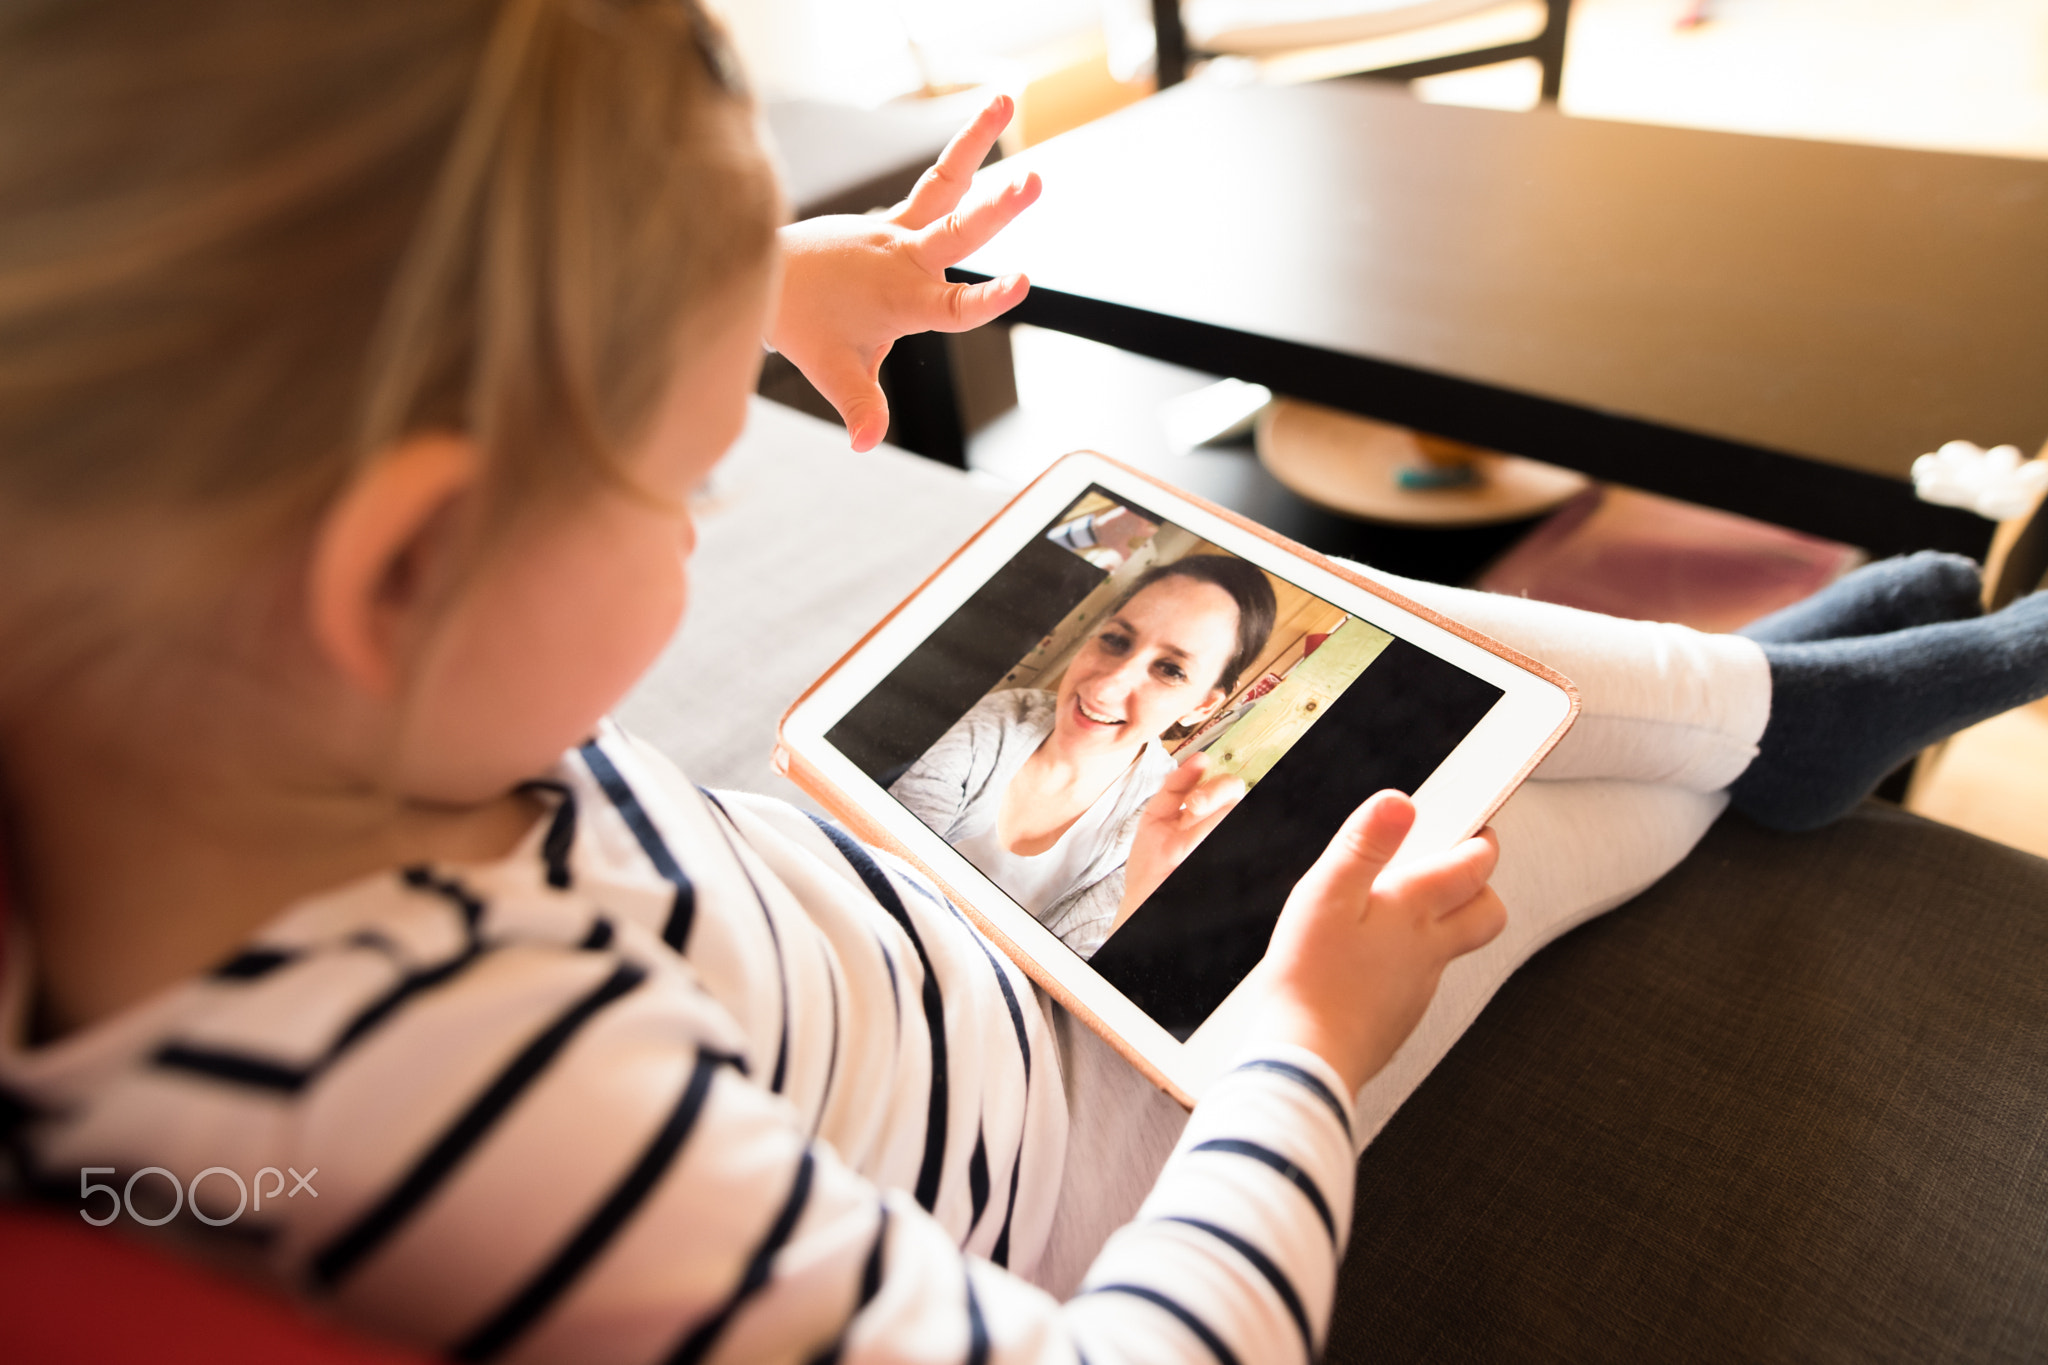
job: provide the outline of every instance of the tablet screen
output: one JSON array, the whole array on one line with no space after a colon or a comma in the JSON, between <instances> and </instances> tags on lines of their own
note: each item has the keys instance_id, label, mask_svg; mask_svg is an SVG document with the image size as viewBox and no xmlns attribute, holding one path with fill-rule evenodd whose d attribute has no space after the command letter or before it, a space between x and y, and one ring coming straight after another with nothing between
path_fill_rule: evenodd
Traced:
<instances>
[{"instance_id":1,"label":"tablet screen","mask_svg":"<svg viewBox=\"0 0 2048 1365\"><path fill-rule=\"evenodd\" d=\"M1005 564L827 732L828 741L1166 1030L1184 1042L1260 959L1289 890L1358 803L1388 786L1413 793L1502 697L1501 689L1112 493L1092 485Z\"/></svg>"}]
</instances>

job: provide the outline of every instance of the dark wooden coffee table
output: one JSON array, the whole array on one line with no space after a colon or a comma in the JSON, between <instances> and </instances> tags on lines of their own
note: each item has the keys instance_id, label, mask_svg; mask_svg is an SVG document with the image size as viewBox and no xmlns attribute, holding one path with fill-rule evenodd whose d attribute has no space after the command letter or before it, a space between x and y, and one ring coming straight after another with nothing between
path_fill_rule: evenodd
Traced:
<instances>
[{"instance_id":1,"label":"dark wooden coffee table","mask_svg":"<svg viewBox=\"0 0 2048 1365\"><path fill-rule=\"evenodd\" d=\"M1029 151L1010 165L1043 173L1044 199L968 265L961 279L1025 270L1037 286L1014 317L1180 364L1263 383L1286 393L1858 544L1878 555L1931 546L1984 556L1992 523L1917 500L1908 480L1912 459L1952 438L2038 450L2048 438L2048 162L1917 152L1429 105L1367 81L1290 87L1179 88ZM2048 561L2048 530L2035 524L2010 566L2031 585Z\"/></svg>"}]
</instances>

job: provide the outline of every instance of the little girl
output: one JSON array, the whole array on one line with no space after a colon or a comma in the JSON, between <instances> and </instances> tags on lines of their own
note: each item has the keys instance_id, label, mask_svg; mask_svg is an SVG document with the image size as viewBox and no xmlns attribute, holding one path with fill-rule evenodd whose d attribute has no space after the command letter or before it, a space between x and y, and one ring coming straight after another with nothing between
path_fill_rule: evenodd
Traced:
<instances>
[{"instance_id":1,"label":"little girl","mask_svg":"<svg viewBox=\"0 0 2048 1365\"><path fill-rule=\"evenodd\" d=\"M1932 736L2048 689L2048 614L2039 598L1973 621L1970 566L1933 558L1877 566L1746 641L1407 584L1403 587L1575 676L1588 709L1567 743L1501 815L1499 896L1492 834L1383 877L1413 810L1386 793L1354 815L1292 896L1259 972L1242 1064L1184 1117L1038 993L935 892L891 858L772 800L704 792L602 718L673 631L686 595L687 499L739 430L765 338L807 370L867 447L887 426L874 367L898 334L983 323L1022 297L1021 279L957 289L941 273L1031 201L1033 181L968 197L968 179L1009 112L998 100L890 215L777 228L781 202L717 32L683 0L26 0L0 21L0 541L0 775L13 911L0 996L0 1075L16 1191L73 1201L97 1183L88 1220L140 1219L367 1328L468 1360L1296 1360L1315 1354L1349 1223L1354 1153L1532 945L1668 870L1729 799L1782 826L1824 821ZM305 1174L287 1194L263 1183L267 1168Z\"/></svg>"}]
</instances>

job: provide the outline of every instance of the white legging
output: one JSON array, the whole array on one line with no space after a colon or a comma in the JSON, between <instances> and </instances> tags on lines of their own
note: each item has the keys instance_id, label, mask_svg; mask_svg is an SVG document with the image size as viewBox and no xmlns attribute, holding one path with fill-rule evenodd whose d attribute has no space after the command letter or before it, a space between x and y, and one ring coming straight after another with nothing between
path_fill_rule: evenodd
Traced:
<instances>
[{"instance_id":1,"label":"white legging","mask_svg":"<svg viewBox=\"0 0 2048 1365\"><path fill-rule=\"evenodd\" d=\"M1469 1026L1509 975L1546 943L1645 890L1686 856L1726 806L1725 789L1752 760L1770 710L1770 678L1761 648L1740 637L1704 634L1682 626L1624 620L1544 603L1406 580L1363 568L1387 586L1565 673L1579 688L1583 710L1572 730L1494 819L1502 856L1493 883L1508 910L1507 927L1492 944L1451 964L1418 1028L1358 1097L1359 1144L1368 1143ZM1135 1214L1186 1117L1086 1029L1062 1014L1057 1016L1071 1117L1066 1165L1052 1237L1036 1278L1057 1293L1071 1292L1107 1235Z\"/></svg>"}]
</instances>

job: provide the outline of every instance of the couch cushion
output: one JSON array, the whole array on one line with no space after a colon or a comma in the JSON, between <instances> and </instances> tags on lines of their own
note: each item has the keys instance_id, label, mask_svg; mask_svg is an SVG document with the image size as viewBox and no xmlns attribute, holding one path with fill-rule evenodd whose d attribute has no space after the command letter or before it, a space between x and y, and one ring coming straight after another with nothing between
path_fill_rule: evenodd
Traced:
<instances>
[{"instance_id":1,"label":"couch cushion","mask_svg":"<svg viewBox=\"0 0 2048 1365\"><path fill-rule=\"evenodd\" d=\"M1516 975L1366 1154L1328 1360L2000 1360L2039 1356L2048 1328L2048 862L1874 803L1820 833L1786 837L1727 816L1678 871L1627 907L1558 941Z\"/></svg>"}]
</instances>

